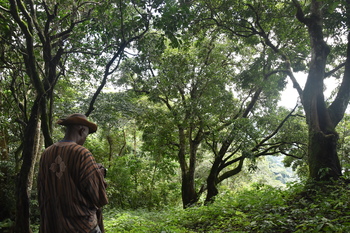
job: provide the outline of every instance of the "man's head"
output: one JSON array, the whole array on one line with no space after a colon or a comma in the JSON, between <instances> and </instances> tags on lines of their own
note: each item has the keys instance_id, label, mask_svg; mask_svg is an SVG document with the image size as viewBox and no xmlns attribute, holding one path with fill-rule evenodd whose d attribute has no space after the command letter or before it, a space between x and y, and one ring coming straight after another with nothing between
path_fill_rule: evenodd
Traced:
<instances>
[{"instance_id":1,"label":"man's head","mask_svg":"<svg viewBox=\"0 0 350 233\"><path fill-rule=\"evenodd\" d=\"M57 121L58 124L66 126L66 132L65 139L70 140L72 140L81 145L83 145L85 141L88 134L96 132L97 128L97 126L95 123L88 121L86 116L82 114L76 113L71 115L70 114L67 118L63 118Z\"/></svg>"}]
</instances>

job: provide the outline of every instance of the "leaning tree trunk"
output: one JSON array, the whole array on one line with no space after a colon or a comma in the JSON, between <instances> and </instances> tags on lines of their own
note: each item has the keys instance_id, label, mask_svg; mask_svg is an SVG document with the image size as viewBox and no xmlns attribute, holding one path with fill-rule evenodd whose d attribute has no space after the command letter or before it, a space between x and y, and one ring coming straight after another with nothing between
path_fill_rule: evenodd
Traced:
<instances>
[{"instance_id":1,"label":"leaning tree trunk","mask_svg":"<svg viewBox=\"0 0 350 233\"><path fill-rule=\"evenodd\" d=\"M218 187L217 189L219 171L219 167L221 163L222 159L218 157L217 158L216 157L212 166L209 174L206 181L207 185L207 193L206 197L205 202L206 205L212 203L217 195L218 193Z\"/></svg>"},{"instance_id":2,"label":"leaning tree trunk","mask_svg":"<svg viewBox=\"0 0 350 233\"><path fill-rule=\"evenodd\" d=\"M215 198L218 194L218 190L217 185L221 183L223 181L227 179L236 175L241 172L245 158L245 156L241 156L231 160L227 161L223 161L223 157L218 156L219 161L215 161L213 165L209 175L207 179L207 194L205 202L206 205L211 203L214 202ZM237 163L239 164L234 168L226 171L222 174L220 176L220 174L223 170L224 169L231 165Z\"/></svg>"}]
</instances>

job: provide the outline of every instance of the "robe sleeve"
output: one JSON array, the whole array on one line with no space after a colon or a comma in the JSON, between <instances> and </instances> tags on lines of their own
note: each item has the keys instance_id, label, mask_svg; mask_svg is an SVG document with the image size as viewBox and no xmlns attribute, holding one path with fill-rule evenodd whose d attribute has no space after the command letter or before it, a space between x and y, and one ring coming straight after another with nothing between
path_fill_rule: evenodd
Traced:
<instances>
[{"instance_id":1,"label":"robe sleeve","mask_svg":"<svg viewBox=\"0 0 350 233\"><path fill-rule=\"evenodd\" d=\"M80 185L82 194L91 201L91 204L95 206L96 209L100 208L108 203L108 197L107 199L106 189L107 185L104 179L103 175L96 162L92 154L87 149L82 156L80 175Z\"/></svg>"}]
</instances>

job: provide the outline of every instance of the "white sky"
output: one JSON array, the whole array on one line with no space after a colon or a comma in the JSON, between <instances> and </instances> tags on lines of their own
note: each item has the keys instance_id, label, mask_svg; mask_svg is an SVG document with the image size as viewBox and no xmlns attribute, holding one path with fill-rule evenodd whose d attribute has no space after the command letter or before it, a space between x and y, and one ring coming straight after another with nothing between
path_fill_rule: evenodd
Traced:
<instances>
[{"instance_id":1,"label":"white sky","mask_svg":"<svg viewBox=\"0 0 350 233\"><path fill-rule=\"evenodd\" d=\"M281 100L279 101L279 105L283 106L289 109L290 109L294 108L299 98L296 89L294 89L292 84L290 80L288 78L288 82L286 87L281 96ZM326 88L324 92L325 98L329 98L331 96L332 92L338 85L339 81L334 78L329 78L325 79L325 86ZM299 83L302 88L304 88L305 82L306 82L307 74L299 73L295 75L295 76Z\"/></svg>"}]
</instances>

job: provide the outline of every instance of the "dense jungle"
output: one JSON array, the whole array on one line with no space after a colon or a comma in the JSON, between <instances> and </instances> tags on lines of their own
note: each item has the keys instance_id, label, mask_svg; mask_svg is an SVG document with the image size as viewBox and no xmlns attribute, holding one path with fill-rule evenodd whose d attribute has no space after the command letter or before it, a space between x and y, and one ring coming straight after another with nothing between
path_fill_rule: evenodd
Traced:
<instances>
[{"instance_id":1,"label":"dense jungle","mask_svg":"<svg viewBox=\"0 0 350 233\"><path fill-rule=\"evenodd\" d=\"M107 167L108 205L103 208L105 232L350 232L350 227L350 142L350 117L348 108L350 97L350 0L77 0L0 0L0 231L22 233L38 232L40 221L37 185L38 166L43 150L64 137L63 128L56 124L57 120L73 113L82 113L99 126L97 132L89 136L84 146L90 150L97 161ZM292 106L285 106L281 98L288 85L292 86L295 98L291 95Z\"/></svg>"}]
</instances>

